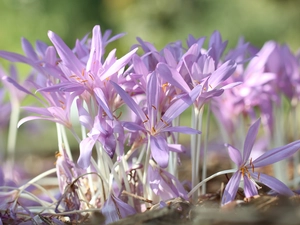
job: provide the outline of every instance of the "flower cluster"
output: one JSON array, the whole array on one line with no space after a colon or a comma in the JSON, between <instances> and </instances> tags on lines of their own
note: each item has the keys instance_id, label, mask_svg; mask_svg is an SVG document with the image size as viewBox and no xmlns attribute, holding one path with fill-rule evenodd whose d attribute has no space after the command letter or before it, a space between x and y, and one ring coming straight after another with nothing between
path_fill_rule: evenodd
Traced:
<instances>
[{"instance_id":1,"label":"flower cluster","mask_svg":"<svg viewBox=\"0 0 300 225\"><path fill-rule=\"evenodd\" d=\"M7 166L0 167L0 223L12 220L26 224L32 222L39 223L45 220L59 224L62 220L79 221L85 218L94 210L101 209L108 223L145 210L153 204L179 197L193 202L197 196L196 190L207 180L204 172L199 186L200 153L203 146L201 140L208 140L202 126L202 118L205 107L212 112L219 124L224 141L238 146L242 137L239 129L249 121L254 122L245 138L243 154L231 145L227 144L229 155L237 167L225 190L221 205L233 201L241 180L244 181L245 196L249 197L258 194L256 180L267 185L279 194L294 195L286 185L272 177L255 171L255 168L271 164L289 158L300 148L300 141L296 141L279 148L268 151L253 161L250 155L259 128L260 120L256 120L258 112L262 119L265 130L263 137L266 146L279 144L274 142L277 138L274 108L283 103L283 98L289 100L294 112L297 108L300 76L298 56L293 55L287 46L281 46L274 42L268 42L260 50L241 40L236 47L225 54L227 41L223 41L219 32L214 32L209 39L207 49L203 47L206 38L197 39L190 35L185 44L179 41L166 45L160 52L150 43L137 37L138 44L134 45L128 53L120 58L116 58L116 49L106 53L106 45L123 36L123 33L110 38L111 31L106 31L103 35L99 26L94 26L91 40L86 35L82 40L77 40L74 48L69 48L59 36L51 31L47 32L52 45L51 47L37 40L35 48L23 37L22 44L24 55L0 50L0 57L15 63L24 63L32 66L32 71L23 83L19 79L14 66L7 75L1 68L0 73L3 85L0 90L0 105L1 109L0 128L7 126L5 118L11 115L11 127L15 127L32 120L48 120L56 123L58 138L58 151L56 155L56 167L34 178L25 184L21 181L8 186L4 171ZM191 156L192 174L191 191L183 186L178 177L178 166L180 162L180 154L187 152ZM16 136L16 130L11 128L12 142L8 141L8 159L5 163L9 166L13 165ZM50 185L56 185L58 189L49 190L37 183L52 173L57 173L57 182ZM74 160L67 137L66 132L70 132L78 143L80 152L78 160ZM26 96L37 99L37 105L20 107L30 115L19 120L19 107ZM191 127L180 126L180 117L188 108L192 108ZM191 135L191 143L189 147L179 142L179 133ZM205 148L202 163L205 171L207 149ZM3 96L7 89L10 95L10 104ZM72 119L74 114L79 116L76 120ZM141 54L137 53L138 49L142 50ZM281 145L287 144L282 140Z\"/></svg>"}]
</instances>

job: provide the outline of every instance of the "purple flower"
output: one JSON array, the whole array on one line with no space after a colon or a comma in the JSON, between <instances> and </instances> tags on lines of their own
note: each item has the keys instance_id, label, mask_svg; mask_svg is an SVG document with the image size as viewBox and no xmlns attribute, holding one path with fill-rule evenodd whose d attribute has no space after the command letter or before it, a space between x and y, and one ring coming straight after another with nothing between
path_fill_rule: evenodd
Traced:
<instances>
[{"instance_id":1,"label":"purple flower","mask_svg":"<svg viewBox=\"0 0 300 225\"><path fill-rule=\"evenodd\" d=\"M112 193L111 193L108 198L106 202L104 204L102 210L103 215L104 213L105 219L105 224L108 224L119 220L120 219L125 218L130 215L132 215L136 213L136 211L133 207L128 204L124 202L119 198Z\"/></svg>"},{"instance_id":2,"label":"purple flower","mask_svg":"<svg viewBox=\"0 0 300 225\"><path fill-rule=\"evenodd\" d=\"M245 181L244 182L244 191L246 197L250 197L258 194L257 188L259 187L255 180L260 182L264 184L272 189L279 194L289 196L293 196L294 194L285 184L273 177L258 172L254 172L255 168L266 166L287 158L291 156L300 149L300 142L299 140L286 145L285 146L276 148L268 151L259 157L252 161L252 157L251 159L250 156L259 127L260 123L260 118L249 128L244 144L243 154L237 149L230 145L226 145L228 149L229 155L233 162L237 165L238 169L233 175L226 186L222 200L222 205L226 204L234 200L236 194L241 180Z\"/></svg>"},{"instance_id":3,"label":"purple flower","mask_svg":"<svg viewBox=\"0 0 300 225\"><path fill-rule=\"evenodd\" d=\"M152 156L157 163L163 168L167 167L168 163L170 149L167 143L166 136L166 132L178 132L190 134L196 134L201 132L194 129L186 127L172 127L171 124L172 121L191 105L198 95L202 87L199 85L187 94L176 100L168 108L165 112L161 112L161 107L163 106L158 105L160 95L159 94L160 89L157 78L156 72L152 72L149 76L146 95L147 99L147 115L137 104L120 86L115 83L111 82L116 90L119 94L123 100L131 109L135 114L139 116L143 124L142 126L131 122L124 123L124 126L131 131L135 131L139 130L144 132L150 135L151 151Z\"/></svg>"},{"instance_id":4,"label":"purple flower","mask_svg":"<svg viewBox=\"0 0 300 225\"><path fill-rule=\"evenodd\" d=\"M148 180L150 187L156 195L158 195L163 201L178 197L181 197L185 199L188 199L187 195L187 191L184 189L182 185L176 177L169 173L153 163L149 163L152 165L149 165L148 170Z\"/></svg>"}]
</instances>

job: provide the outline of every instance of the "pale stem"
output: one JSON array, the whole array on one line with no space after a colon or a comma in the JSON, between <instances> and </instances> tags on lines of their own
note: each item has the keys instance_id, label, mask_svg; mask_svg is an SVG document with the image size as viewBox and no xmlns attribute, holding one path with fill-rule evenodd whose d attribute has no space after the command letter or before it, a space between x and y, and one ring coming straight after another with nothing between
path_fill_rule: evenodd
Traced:
<instances>
[{"instance_id":1,"label":"pale stem","mask_svg":"<svg viewBox=\"0 0 300 225\"><path fill-rule=\"evenodd\" d=\"M282 98L281 103L279 107L274 103L273 107L274 117L275 118L273 139L272 143L273 147L277 147L281 146L285 144L283 133L285 119L284 110L283 112ZM287 172L287 161L286 159L280 161L273 164L274 172L275 177L281 181L286 184L288 183L287 175L286 170Z\"/></svg>"},{"instance_id":2,"label":"pale stem","mask_svg":"<svg viewBox=\"0 0 300 225\"><path fill-rule=\"evenodd\" d=\"M194 187L199 181L200 156L201 148L201 135L193 135L191 136L196 136L194 140L195 142L195 144L193 144L194 149L192 149L193 154L194 158L192 158L192 187ZM195 120L196 128L197 130L201 130L202 125L203 107L200 108L200 109L194 106L195 116ZM194 193L193 199L194 198L195 200L200 193L200 190L198 190L198 193Z\"/></svg>"},{"instance_id":3,"label":"pale stem","mask_svg":"<svg viewBox=\"0 0 300 225\"><path fill-rule=\"evenodd\" d=\"M203 157L202 174L202 180L206 178L207 174L207 164L206 166L207 160L207 149L209 133L210 121L211 110L210 109L210 104L209 102L207 109L207 113L206 124L204 138L204 148ZM203 195L206 194L206 183L204 183L202 189L202 193Z\"/></svg>"},{"instance_id":4,"label":"pale stem","mask_svg":"<svg viewBox=\"0 0 300 225\"><path fill-rule=\"evenodd\" d=\"M10 167L12 167L14 165L15 157L15 153L17 134L17 126L19 118L20 110L20 106L18 100L13 96L11 96L11 113L9 127L8 140L7 144L8 158L8 162Z\"/></svg>"},{"instance_id":5,"label":"pale stem","mask_svg":"<svg viewBox=\"0 0 300 225\"><path fill-rule=\"evenodd\" d=\"M17 201L20 196L25 189L32 184L45 177L56 172L56 168L53 168L49 170L44 172L41 174L40 174L26 183L27 184L22 185L19 189L19 192L16 198L16 200L15 200L12 208L14 208L17 203Z\"/></svg>"},{"instance_id":6,"label":"pale stem","mask_svg":"<svg viewBox=\"0 0 300 225\"><path fill-rule=\"evenodd\" d=\"M293 104L294 103L293 100L292 100L292 106L291 113L292 121L292 125L293 139L296 140L298 139L298 135L299 133L297 128L298 124L297 115L297 108L298 102L295 102L295 104ZM298 183L297 179L299 176L298 170L299 162L299 158L300 154L298 150L293 157L293 186L295 189L298 188ZM297 101L296 98L294 101Z\"/></svg>"},{"instance_id":7,"label":"pale stem","mask_svg":"<svg viewBox=\"0 0 300 225\"><path fill-rule=\"evenodd\" d=\"M58 148L60 153L62 154L63 152L63 143L62 136L61 132L60 125L59 123L56 123L57 136L58 142Z\"/></svg>"},{"instance_id":8,"label":"pale stem","mask_svg":"<svg viewBox=\"0 0 300 225\"><path fill-rule=\"evenodd\" d=\"M178 153L176 152L171 152L171 151L169 152L170 158L169 156L170 162L168 168L169 172L173 175L178 178L178 161L177 163ZM173 121L173 126L179 126L180 124L180 117L176 117ZM175 132L173 133L174 137L174 143L177 144L179 139L179 132ZM170 137L168 140L168 141L171 145L171 141L169 140L173 139Z\"/></svg>"},{"instance_id":9,"label":"pale stem","mask_svg":"<svg viewBox=\"0 0 300 225\"><path fill-rule=\"evenodd\" d=\"M148 190L149 188L147 184L148 167L149 165L150 157L151 153L150 140L150 136L148 133L148 140L146 154L144 166L143 180L143 184L144 198L147 199L148 199L149 190Z\"/></svg>"},{"instance_id":10,"label":"pale stem","mask_svg":"<svg viewBox=\"0 0 300 225\"><path fill-rule=\"evenodd\" d=\"M66 133L65 127L63 125L59 124L60 126L62 137L63 143L67 154L70 160L73 161L73 159L69 144L68 139Z\"/></svg>"},{"instance_id":11,"label":"pale stem","mask_svg":"<svg viewBox=\"0 0 300 225\"><path fill-rule=\"evenodd\" d=\"M228 169L230 170L226 170L218 172L203 180L194 187L193 188L188 194L189 199L203 184L216 177L222 175L230 173L235 173L236 171L236 169Z\"/></svg>"}]
</instances>

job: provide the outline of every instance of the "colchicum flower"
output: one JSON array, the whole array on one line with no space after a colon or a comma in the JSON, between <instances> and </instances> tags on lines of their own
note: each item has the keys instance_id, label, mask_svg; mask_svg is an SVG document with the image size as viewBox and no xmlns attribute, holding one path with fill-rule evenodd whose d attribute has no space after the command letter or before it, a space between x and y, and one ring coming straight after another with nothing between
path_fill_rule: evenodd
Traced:
<instances>
[{"instance_id":1,"label":"colchicum flower","mask_svg":"<svg viewBox=\"0 0 300 225\"><path fill-rule=\"evenodd\" d=\"M245 181L244 182L244 188L245 196L248 197L254 196L258 194L257 188L260 186L254 181L258 181L264 184L279 194L287 196L293 196L294 194L285 184L275 178L259 172L255 172L255 168L266 166L282 160L287 158L291 156L300 149L300 140L296 141L281 147L276 148L268 151L259 157L254 160L250 157L251 152L253 147L260 124L260 118L249 128L244 144L243 155L239 150L228 144L226 144L231 160L236 164L238 168L229 181L225 189L221 204L224 205L234 200L241 180Z\"/></svg>"}]
</instances>

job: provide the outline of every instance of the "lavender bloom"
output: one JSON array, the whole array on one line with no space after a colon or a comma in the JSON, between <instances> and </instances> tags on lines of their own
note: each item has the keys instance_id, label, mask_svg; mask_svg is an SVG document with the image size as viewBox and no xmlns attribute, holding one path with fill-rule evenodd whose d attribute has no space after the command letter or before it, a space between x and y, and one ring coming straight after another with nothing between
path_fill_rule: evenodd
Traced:
<instances>
[{"instance_id":1,"label":"lavender bloom","mask_svg":"<svg viewBox=\"0 0 300 225\"><path fill-rule=\"evenodd\" d=\"M166 139L165 132L178 132L190 134L196 134L201 132L194 129L186 127L172 127L171 122L192 104L195 99L198 95L202 87L199 85L194 88L191 92L178 99L167 109L163 115L159 110L160 106L158 105L159 89L157 81L157 77L155 71L149 77L146 96L147 96L147 103L148 115L144 113L144 112L137 104L120 86L115 83L111 82L123 100L131 109L134 113L140 117L143 124L142 126L129 122L124 123L124 126L128 129L134 131L140 130L150 135L151 151L152 156L157 163L164 169L168 164L169 156L169 148Z\"/></svg>"},{"instance_id":2,"label":"lavender bloom","mask_svg":"<svg viewBox=\"0 0 300 225\"><path fill-rule=\"evenodd\" d=\"M259 157L254 160L250 157L253 145L257 135L260 123L260 118L249 128L244 144L243 155L239 150L228 144L226 145L228 149L229 155L232 161L237 165L238 169L233 175L226 186L222 200L222 206L234 200L236 194L241 180L245 181L244 182L244 191L246 197L250 197L258 194L257 188L259 187L255 180L260 182L264 184L272 189L279 194L289 196L293 196L294 194L285 184L273 177L254 171L255 168L266 166L287 158L291 156L300 149L300 140L296 141L281 147L276 148L268 151Z\"/></svg>"},{"instance_id":3,"label":"lavender bloom","mask_svg":"<svg viewBox=\"0 0 300 225\"><path fill-rule=\"evenodd\" d=\"M136 213L136 210L131 206L121 200L112 193L109 196L102 209L102 213L103 213L106 219L105 220L105 224L108 224L117 221L130 215L132 215Z\"/></svg>"},{"instance_id":4,"label":"lavender bloom","mask_svg":"<svg viewBox=\"0 0 300 225\"><path fill-rule=\"evenodd\" d=\"M151 165L149 165L148 170L148 180L150 187L157 196L158 196L164 201L174 198L179 197L181 197L185 199L188 199L187 194L187 192L177 178L168 172L160 168L156 165L155 164L150 162Z\"/></svg>"}]
</instances>

